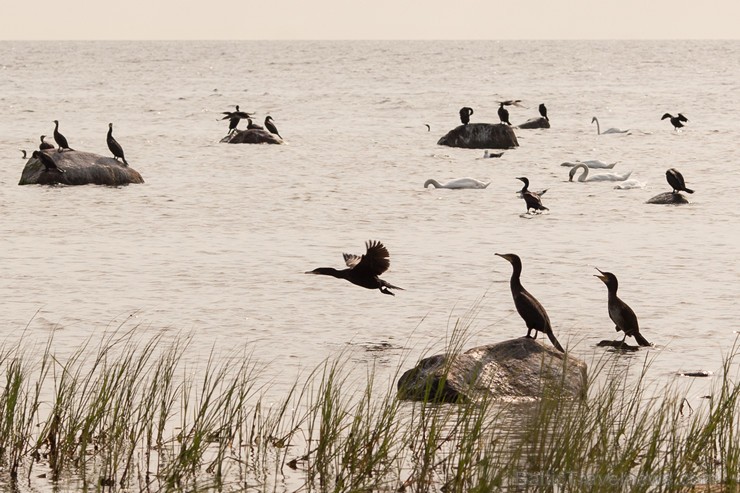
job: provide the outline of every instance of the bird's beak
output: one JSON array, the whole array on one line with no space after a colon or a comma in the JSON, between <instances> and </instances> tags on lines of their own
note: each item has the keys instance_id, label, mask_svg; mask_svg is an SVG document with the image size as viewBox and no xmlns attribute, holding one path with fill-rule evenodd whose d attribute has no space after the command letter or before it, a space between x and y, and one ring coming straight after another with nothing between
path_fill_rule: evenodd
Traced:
<instances>
[{"instance_id":1,"label":"bird's beak","mask_svg":"<svg viewBox=\"0 0 740 493\"><path fill-rule=\"evenodd\" d=\"M602 282L606 283L607 282L607 278L604 274L600 269L597 268L595 269L601 273L601 275L595 275L593 276L599 278Z\"/></svg>"}]
</instances>

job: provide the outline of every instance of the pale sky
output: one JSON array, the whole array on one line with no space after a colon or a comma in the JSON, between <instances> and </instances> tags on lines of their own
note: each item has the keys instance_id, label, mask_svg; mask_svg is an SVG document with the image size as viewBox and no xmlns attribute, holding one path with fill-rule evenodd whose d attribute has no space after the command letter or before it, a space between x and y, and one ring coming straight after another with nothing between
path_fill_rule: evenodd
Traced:
<instances>
[{"instance_id":1,"label":"pale sky","mask_svg":"<svg viewBox=\"0 0 740 493\"><path fill-rule=\"evenodd\" d=\"M291 39L726 39L740 39L740 0L362 0L218 0L212 1L134 0L6 0L0 20L0 40L177 39L258 40Z\"/></svg>"}]
</instances>

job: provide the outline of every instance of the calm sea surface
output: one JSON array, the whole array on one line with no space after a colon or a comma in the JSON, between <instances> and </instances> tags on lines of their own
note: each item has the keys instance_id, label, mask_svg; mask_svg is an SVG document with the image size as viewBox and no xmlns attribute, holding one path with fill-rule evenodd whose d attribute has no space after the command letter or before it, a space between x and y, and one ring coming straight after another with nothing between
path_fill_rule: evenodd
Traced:
<instances>
[{"instance_id":1,"label":"calm sea surface","mask_svg":"<svg viewBox=\"0 0 740 493\"><path fill-rule=\"evenodd\" d=\"M644 335L656 345L651 375L659 382L675 383L677 370L717 370L737 337L740 290L738 242L740 238L740 42L520 42L0 42L0 322L2 343L45 341L55 328L54 350L62 355L118 325L139 326L144 333L193 334L193 359L243 346L266 364L277 393L326 359L344 353L359 366L374 361L381 376L409 366L424 352L443 350L446 335L458 317L471 317L469 346L522 336L526 329L514 309L509 288L510 265L493 253L514 252L524 260L523 284L546 306L559 340L588 361L605 350L594 347L601 339L620 338L607 314L605 286L594 276L596 267L616 273L621 296L638 314ZM24 163L18 149L35 149L41 134L51 135L55 118L73 148L109 155L104 138L110 121L132 167L140 171L147 183L120 188L17 186ZM515 125L537 115L537 104L547 103L552 129L516 131L521 147L506 151L501 159L482 159L483 151L437 147L436 140L459 123L459 107L474 107L472 121L498 123L496 100L520 98L527 108L510 108ZM391 252L391 268L382 278L406 289L391 297L330 278L303 274L318 266L342 267L342 252L361 254L368 239L381 240ZM236 104L262 121L270 113L288 145L220 145L228 124L217 119ZM613 172L629 171L647 187L634 190L614 190L614 183L568 183L563 160L619 161ZM663 173L672 166L680 170L695 193L683 207L646 205L646 199L669 189ZM523 219L524 202L516 196L522 174L529 177L534 189L549 188L543 200L550 214ZM493 182L486 190L425 190L421 186L428 177L442 181L467 176ZM683 112L691 121L677 134L661 114ZM632 129L629 134L597 135L592 115L606 128ZM698 403L706 380L694 392Z\"/></svg>"}]
</instances>

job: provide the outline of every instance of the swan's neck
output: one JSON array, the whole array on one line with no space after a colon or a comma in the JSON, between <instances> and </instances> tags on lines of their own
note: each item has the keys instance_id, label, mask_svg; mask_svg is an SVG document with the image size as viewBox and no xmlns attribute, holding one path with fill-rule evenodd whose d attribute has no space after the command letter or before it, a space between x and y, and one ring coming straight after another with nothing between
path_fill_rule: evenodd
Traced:
<instances>
[{"instance_id":1,"label":"swan's neck","mask_svg":"<svg viewBox=\"0 0 740 493\"><path fill-rule=\"evenodd\" d=\"M580 182L585 182L589 172L588 166L587 166L583 164L580 164L576 166L576 168L580 168L584 171L579 175L578 180ZM598 121L597 124L598 126Z\"/></svg>"},{"instance_id":2,"label":"swan's neck","mask_svg":"<svg viewBox=\"0 0 740 493\"><path fill-rule=\"evenodd\" d=\"M432 185L436 188L441 188L441 184L434 179L429 179L425 182L424 187L425 188L426 188L430 185Z\"/></svg>"},{"instance_id":3,"label":"swan's neck","mask_svg":"<svg viewBox=\"0 0 740 493\"><path fill-rule=\"evenodd\" d=\"M594 118L594 120L597 126L597 135L600 135L600 125L598 119Z\"/></svg>"}]
</instances>

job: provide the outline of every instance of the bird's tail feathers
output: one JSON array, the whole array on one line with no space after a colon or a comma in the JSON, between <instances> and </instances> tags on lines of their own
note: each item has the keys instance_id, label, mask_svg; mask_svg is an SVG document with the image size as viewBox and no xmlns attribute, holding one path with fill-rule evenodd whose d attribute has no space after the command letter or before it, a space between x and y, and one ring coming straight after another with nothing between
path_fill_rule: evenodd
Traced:
<instances>
[{"instance_id":1,"label":"bird's tail feathers","mask_svg":"<svg viewBox=\"0 0 740 493\"><path fill-rule=\"evenodd\" d=\"M692 194L694 193L694 190L693 189L685 188L684 189L687 193Z\"/></svg>"},{"instance_id":2,"label":"bird's tail feathers","mask_svg":"<svg viewBox=\"0 0 740 493\"><path fill-rule=\"evenodd\" d=\"M633 336L635 340L638 344L640 346L652 346L652 344L648 341L638 332L633 335Z\"/></svg>"},{"instance_id":3,"label":"bird's tail feathers","mask_svg":"<svg viewBox=\"0 0 740 493\"><path fill-rule=\"evenodd\" d=\"M553 330L547 331L547 335L549 339L556 349L557 349L561 352L565 353L564 349L560 344L552 331Z\"/></svg>"}]
</instances>

